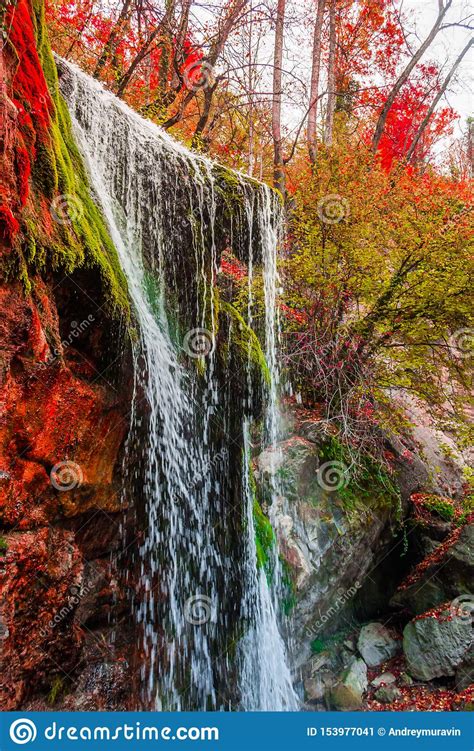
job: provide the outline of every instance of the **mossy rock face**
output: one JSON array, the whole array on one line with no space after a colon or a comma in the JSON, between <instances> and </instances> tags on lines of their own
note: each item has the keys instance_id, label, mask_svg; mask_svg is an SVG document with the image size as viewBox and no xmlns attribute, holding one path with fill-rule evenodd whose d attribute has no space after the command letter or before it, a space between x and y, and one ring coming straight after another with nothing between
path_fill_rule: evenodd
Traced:
<instances>
[{"instance_id":1,"label":"mossy rock face","mask_svg":"<svg viewBox=\"0 0 474 751\"><path fill-rule=\"evenodd\" d=\"M233 408L254 419L260 419L270 380L270 373L259 341L255 333L232 305L221 301L218 305L217 362L218 374L231 384Z\"/></svg>"},{"instance_id":2,"label":"mossy rock face","mask_svg":"<svg viewBox=\"0 0 474 751\"><path fill-rule=\"evenodd\" d=\"M245 321L238 311L230 304L225 302L221 302L220 307L220 312L227 317L229 328L229 346L235 349L242 362L244 367L248 366L251 370L258 374L265 385L269 386L271 381L271 377L261 345L255 333Z\"/></svg>"},{"instance_id":3,"label":"mossy rock face","mask_svg":"<svg viewBox=\"0 0 474 751\"><path fill-rule=\"evenodd\" d=\"M73 136L71 122L66 105L59 91L57 71L45 30L44 7L43 0L31 0L31 16L36 42L38 57L33 56L28 61L29 68L20 72L24 78L35 73L39 89L32 94L39 97L41 86L52 97L47 106L49 123L37 119L31 104L21 93L15 90L15 77L13 81L13 95L18 97L32 124L26 132L32 145L30 153L35 155L31 165L30 194L21 215L21 230L15 244L18 262L15 273L23 279L26 291L30 290L30 277L37 273L61 272L69 274L82 267L96 269L101 279L105 305L108 313L121 315L129 310L127 284L103 217L92 199L86 171ZM24 66L23 57L10 43L9 50L18 57L18 67Z\"/></svg>"}]
</instances>

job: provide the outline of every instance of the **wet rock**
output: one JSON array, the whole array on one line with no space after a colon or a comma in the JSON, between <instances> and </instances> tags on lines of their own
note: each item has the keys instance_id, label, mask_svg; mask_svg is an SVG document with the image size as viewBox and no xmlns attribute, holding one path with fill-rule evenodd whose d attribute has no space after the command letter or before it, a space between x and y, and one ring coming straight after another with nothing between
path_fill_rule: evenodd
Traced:
<instances>
[{"instance_id":1,"label":"wet rock","mask_svg":"<svg viewBox=\"0 0 474 751\"><path fill-rule=\"evenodd\" d=\"M400 674L398 681L399 685L403 687L408 687L412 686L414 682L412 677L411 677L408 673L404 672Z\"/></svg>"},{"instance_id":2,"label":"wet rock","mask_svg":"<svg viewBox=\"0 0 474 751\"><path fill-rule=\"evenodd\" d=\"M1 392L5 418L0 425L0 451L1 487L0 522L6 550L0 565L0 600L8 605L0 615L1 657L0 701L2 709L19 709L33 695L49 695L59 663L69 675L81 660L84 634L75 616L82 602L86 623L105 622L111 610L111 582L104 579L111 573L105 569L95 589L97 596L91 600L89 574L84 571L89 554L107 557L120 538L114 519L123 518L118 471L121 466L121 450L128 427L129 378L124 372L121 390L111 387L112 370L107 370L107 382L97 375L106 368L107 354L114 348L112 325L104 326L101 315L81 293L80 287L100 299L96 276L83 277L77 286L69 277L51 284L35 276L31 295L26 297L21 283L12 281L0 287L0 333L4 349L0 358Z\"/></svg>"},{"instance_id":3,"label":"wet rock","mask_svg":"<svg viewBox=\"0 0 474 751\"><path fill-rule=\"evenodd\" d=\"M373 667L379 665L397 654L401 647L400 642L393 637L388 629L379 623L370 623L363 627L360 632L357 645L359 652L368 666Z\"/></svg>"},{"instance_id":4,"label":"wet rock","mask_svg":"<svg viewBox=\"0 0 474 751\"><path fill-rule=\"evenodd\" d=\"M353 711L361 708L363 703L363 696L368 686L367 671L367 667L363 660L359 659L355 659L347 669L342 673L337 682L330 692L330 703L333 708L343 711Z\"/></svg>"},{"instance_id":5,"label":"wet rock","mask_svg":"<svg viewBox=\"0 0 474 751\"><path fill-rule=\"evenodd\" d=\"M334 684L334 673L331 671L323 669L316 674L307 677L304 681L305 698L308 703L319 703L323 702L326 696Z\"/></svg>"},{"instance_id":6,"label":"wet rock","mask_svg":"<svg viewBox=\"0 0 474 751\"><path fill-rule=\"evenodd\" d=\"M472 615L466 617L465 611L460 610L455 603L437 612L426 614L408 623L404 630L403 637L403 646L410 674L419 679L425 681L444 676L454 676L457 670L467 658L472 644Z\"/></svg>"}]
</instances>

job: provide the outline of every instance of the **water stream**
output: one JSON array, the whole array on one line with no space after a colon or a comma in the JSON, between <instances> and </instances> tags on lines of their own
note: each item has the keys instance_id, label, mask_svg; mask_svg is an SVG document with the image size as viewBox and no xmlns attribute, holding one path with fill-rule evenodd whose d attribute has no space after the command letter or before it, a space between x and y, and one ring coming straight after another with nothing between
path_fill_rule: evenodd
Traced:
<instances>
[{"instance_id":1,"label":"water stream","mask_svg":"<svg viewBox=\"0 0 474 751\"><path fill-rule=\"evenodd\" d=\"M142 704L154 709L191 710L212 709L289 710L297 707L276 605L279 563L275 545L272 582L257 560L253 511L254 499L251 478L251 427L253 392L249 371L240 376L247 384L242 410L237 405L234 386L217 359L218 309L215 293L220 254L229 243L245 258L251 279L258 265L263 269L265 313L264 349L271 376L264 419L267 443L277 442L277 399L276 252L280 231L278 202L270 189L235 174L234 188L241 211L227 217L226 234L223 230L222 180L212 162L185 149L158 127L138 115L76 67L61 60L61 87L69 107L76 139L88 169L94 194L102 209L128 283L137 329L133 342L134 392L124 480L128 495L143 506L143 533L139 548L139 583L134 607L140 636ZM179 323L185 310L190 330L182 332Z\"/></svg>"}]
</instances>

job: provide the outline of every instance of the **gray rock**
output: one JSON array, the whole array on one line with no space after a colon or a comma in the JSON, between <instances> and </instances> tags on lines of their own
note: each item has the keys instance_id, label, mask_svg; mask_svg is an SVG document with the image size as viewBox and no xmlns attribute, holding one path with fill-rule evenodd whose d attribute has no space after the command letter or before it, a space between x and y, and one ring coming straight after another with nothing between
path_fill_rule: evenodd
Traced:
<instances>
[{"instance_id":1,"label":"gray rock","mask_svg":"<svg viewBox=\"0 0 474 751\"><path fill-rule=\"evenodd\" d=\"M394 686L385 686L380 688L376 691L375 696L376 700L382 703L390 704L403 696L402 695L399 689Z\"/></svg>"},{"instance_id":2,"label":"gray rock","mask_svg":"<svg viewBox=\"0 0 474 751\"><path fill-rule=\"evenodd\" d=\"M474 648L471 644L471 648L466 658L461 665L457 668L455 676L455 685L457 691L463 691L474 683Z\"/></svg>"},{"instance_id":3,"label":"gray rock","mask_svg":"<svg viewBox=\"0 0 474 751\"><path fill-rule=\"evenodd\" d=\"M390 602L391 607L408 609L413 615L419 615L425 612L459 596L469 596L474 578L474 524L466 524L463 529L457 541L451 545L442 558L426 569L421 578L407 588L396 592Z\"/></svg>"},{"instance_id":4,"label":"gray rock","mask_svg":"<svg viewBox=\"0 0 474 751\"><path fill-rule=\"evenodd\" d=\"M385 672L380 675L370 682L372 686L377 688L383 686L381 684L388 685L396 682L396 678L393 674L389 672Z\"/></svg>"},{"instance_id":5,"label":"gray rock","mask_svg":"<svg viewBox=\"0 0 474 751\"><path fill-rule=\"evenodd\" d=\"M366 664L370 667L374 667L395 656L400 649L400 642L393 638L391 634L386 627L379 623L370 623L363 627L360 632L357 647Z\"/></svg>"},{"instance_id":6,"label":"gray rock","mask_svg":"<svg viewBox=\"0 0 474 751\"><path fill-rule=\"evenodd\" d=\"M343 711L353 711L361 708L363 703L363 696L368 686L367 671L367 667L363 660L359 659L355 659L347 669L342 673L337 682L330 692L330 703L333 708Z\"/></svg>"},{"instance_id":7,"label":"gray rock","mask_svg":"<svg viewBox=\"0 0 474 751\"><path fill-rule=\"evenodd\" d=\"M296 587L296 605L293 611L293 636L295 640L296 667L300 667L311 659L310 644L316 637L334 634L351 617L355 601L365 576L388 540L392 539L387 522L391 513L387 504L374 504L369 508L361 503L355 510L347 510L336 492L329 492L321 486L318 475L321 465L317 444L300 436L294 436L289 440L281 442L278 451L263 451L257 459L256 475L261 497L265 498L272 464L276 465L276 471L279 477L279 496L273 499L273 517L282 555L290 567Z\"/></svg>"},{"instance_id":8,"label":"gray rock","mask_svg":"<svg viewBox=\"0 0 474 751\"><path fill-rule=\"evenodd\" d=\"M399 679L399 685L403 687L407 687L412 686L414 682L412 677L411 677L408 673L404 672L400 674Z\"/></svg>"},{"instance_id":9,"label":"gray rock","mask_svg":"<svg viewBox=\"0 0 474 751\"><path fill-rule=\"evenodd\" d=\"M307 677L304 681L305 698L308 703L322 702L334 684L334 672L326 670L322 670L316 674Z\"/></svg>"},{"instance_id":10,"label":"gray rock","mask_svg":"<svg viewBox=\"0 0 474 751\"><path fill-rule=\"evenodd\" d=\"M436 616L423 617L412 621L405 627L403 637L403 647L411 675L421 680L430 680L434 678L445 676L454 676L458 667L462 665L468 657L472 643L472 618L463 611L459 611L455 603Z\"/></svg>"}]
</instances>

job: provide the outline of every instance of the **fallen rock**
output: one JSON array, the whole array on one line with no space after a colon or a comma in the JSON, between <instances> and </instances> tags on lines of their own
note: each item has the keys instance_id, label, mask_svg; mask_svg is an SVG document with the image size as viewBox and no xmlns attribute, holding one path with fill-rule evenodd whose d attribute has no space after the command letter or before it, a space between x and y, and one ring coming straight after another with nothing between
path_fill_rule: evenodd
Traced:
<instances>
[{"instance_id":1,"label":"fallen rock","mask_svg":"<svg viewBox=\"0 0 474 751\"><path fill-rule=\"evenodd\" d=\"M368 686L367 671L367 667L363 660L359 659L355 659L351 664L341 675L337 683L332 689L330 693L330 703L335 709L343 711L353 711L361 708L363 703L363 695Z\"/></svg>"},{"instance_id":2,"label":"fallen rock","mask_svg":"<svg viewBox=\"0 0 474 751\"><path fill-rule=\"evenodd\" d=\"M405 627L403 637L403 647L407 661L409 671L416 679L427 680L444 676L449 677L455 675L457 669L467 659L472 642L472 617L460 608L454 602L439 611L431 611L413 620Z\"/></svg>"},{"instance_id":3,"label":"fallen rock","mask_svg":"<svg viewBox=\"0 0 474 751\"><path fill-rule=\"evenodd\" d=\"M375 694L376 700L382 703L388 704L392 703L398 699L400 699L402 695L400 690L394 686L384 686L379 688Z\"/></svg>"},{"instance_id":4,"label":"fallen rock","mask_svg":"<svg viewBox=\"0 0 474 751\"><path fill-rule=\"evenodd\" d=\"M379 623L369 623L361 629L358 640L358 650L365 662L370 667L374 667L395 656L400 649L400 642L394 638L386 627Z\"/></svg>"},{"instance_id":5,"label":"fallen rock","mask_svg":"<svg viewBox=\"0 0 474 751\"><path fill-rule=\"evenodd\" d=\"M370 684L374 687L380 687L383 685L388 685L396 682L396 677L391 673L385 672L375 678Z\"/></svg>"}]
</instances>

